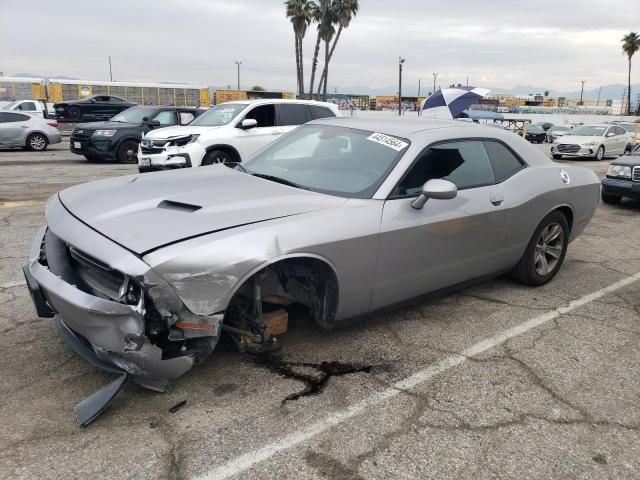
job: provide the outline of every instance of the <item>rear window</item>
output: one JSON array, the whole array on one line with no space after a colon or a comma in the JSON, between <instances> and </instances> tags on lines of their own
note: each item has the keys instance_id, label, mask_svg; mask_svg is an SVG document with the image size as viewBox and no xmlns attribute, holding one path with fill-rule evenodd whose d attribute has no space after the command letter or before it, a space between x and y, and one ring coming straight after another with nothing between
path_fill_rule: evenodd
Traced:
<instances>
[{"instance_id":1,"label":"rear window","mask_svg":"<svg viewBox=\"0 0 640 480\"><path fill-rule=\"evenodd\" d=\"M284 126L293 125L301 125L305 123L311 119L308 118L307 111L305 105L301 104L279 104L280 120L280 125Z\"/></svg>"},{"instance_id":2,"label":"rear window","mask_svg":"<svg viewBox=\"0 0 640 480\"><path fill-rule=\"evenodd\" d=\"M309 105L308 107L311 113L312 119L316 119L327 118L336 116L332 110L326 107L314 105Z\"/></svg>"}]
</instances>

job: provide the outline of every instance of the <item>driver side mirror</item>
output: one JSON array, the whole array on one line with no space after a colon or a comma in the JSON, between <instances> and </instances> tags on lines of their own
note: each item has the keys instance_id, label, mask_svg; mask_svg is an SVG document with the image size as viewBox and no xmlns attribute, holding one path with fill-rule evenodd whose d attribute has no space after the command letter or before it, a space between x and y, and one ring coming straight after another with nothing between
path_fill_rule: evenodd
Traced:
<instances>
[{"instance_id":1,"label":"driver side mirror","mask_svg":"<svg viewBox=\"0 0 640 480\"><path fill-rule=\"evenodd\" d=\"M455 198L457 195L457 188L455 184L447 180L439 179L431 179L426 182L422 188L422 193L415 199L411 202L411 206L415 209L422 209L429 198L433 199L446 200Z\"/></svg>"},{"instance_id":2,"label":"driver side mirror","mask_svg":"<svg viewBox=\"0 0 640 480\"><path fill-rule=\"evenodd\" d=\"M151 128L155 128L161 126L161 123L157 120L150 120L145 122L147 126Z\"/></svg>"},{"instance_id":3,"label":"driver side mirror","mask_svg":"<svg viewBox=\"0 0 640 480\"><path fill-rule=\"evenodd\" d=\"M253 119L244 119L237 128L245 129L246 130L254 128L258 126L257 120Z\"/></svg>"}]
</instances>

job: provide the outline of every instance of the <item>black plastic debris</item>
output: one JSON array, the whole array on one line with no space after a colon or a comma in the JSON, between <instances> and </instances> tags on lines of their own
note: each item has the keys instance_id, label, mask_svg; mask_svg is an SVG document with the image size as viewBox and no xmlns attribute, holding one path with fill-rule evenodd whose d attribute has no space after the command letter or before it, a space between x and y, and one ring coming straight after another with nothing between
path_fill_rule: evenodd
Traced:
<instances>
[{"instance_id":1,"label":"black plastic debris","mask_svg":"<svg viewBox=\"0 0 640 480\"><path fill-rule=\"evenodd\" d=\"M184 400L180 402L171 407L170 407L168 411L171 413L175 413L177 412L186 405L187 401L185 400Z\"/></svg>"}]
</instances>

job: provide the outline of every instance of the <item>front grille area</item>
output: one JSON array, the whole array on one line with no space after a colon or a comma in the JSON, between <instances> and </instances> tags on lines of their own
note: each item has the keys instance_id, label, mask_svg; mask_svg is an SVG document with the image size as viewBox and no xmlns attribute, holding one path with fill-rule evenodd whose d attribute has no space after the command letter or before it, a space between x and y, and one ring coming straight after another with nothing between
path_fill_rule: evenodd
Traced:
<instances>
[{"instance_id":1,"label":"front grille area","mask_svg":"<svg viewBox=\"0 0 640 480\"><path fill-rule=\"evenodd\" d=\"M634 166L632 172L632 180L638 182L640 182L640 166Z\"/></svg>"},{"instance_id":2,"label":"front grille area","mask_svg":"<svg viewBox=\"0 0 640 480\"><path fill-rule=\"evenodd\" d=\"M93 130L79 129L75 128L72 132L70 137L70 141L88 142L94 132Z\"/></svg>"},{"instance_id":3,"label":"front grille area","mask_svg":"<svg viewBox=\"0 0 640 480\"><path fill-rule=\"evenodd\" d=\"M143 139L140 144L141 148L141 152L144 154L157 154L161 153L165 151L165 146L167 142L166 140L159 140Z\"/></svg>"},{"instance_id":4,"label":"front grille area","mask_svg":"<svg viewBox=\"0 0 640 480\"><path fill-rule=\"evenodd\" d=\"M569 144L558 144L557 147L558 151L564 153L576 153L580 150L580 146L579 145Z\"/></svg>"}]
</instances>

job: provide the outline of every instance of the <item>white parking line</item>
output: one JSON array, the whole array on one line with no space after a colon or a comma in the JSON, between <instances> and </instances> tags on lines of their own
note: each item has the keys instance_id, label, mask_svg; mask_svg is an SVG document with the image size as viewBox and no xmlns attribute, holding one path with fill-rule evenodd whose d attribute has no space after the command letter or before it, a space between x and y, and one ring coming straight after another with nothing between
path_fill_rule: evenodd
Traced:
<instances>
[{"instance_id":1,"label":"white parking line","mask_svg":"<svg viewBox=\"0 0 640 480\"><path fill-rule=\"evenodd\" d=\"M344 410L330 413L320 420L285 436L264 447L249 451L198 477L197 480L225 479L239 474L272 457L277 454L290 449L326 431L339 424L362 414L385 401L398 395L404 390L413 388L444 372L449 370L465 362L467 358L479 355L505 342L509 339L518 336L617 290L640 280L640 271L615 283L577 299L564 306L540 315L479 342L457 354L448 357L437 363L396 382L390 387L357 402Z\"/></svg>"}]
</instances>

